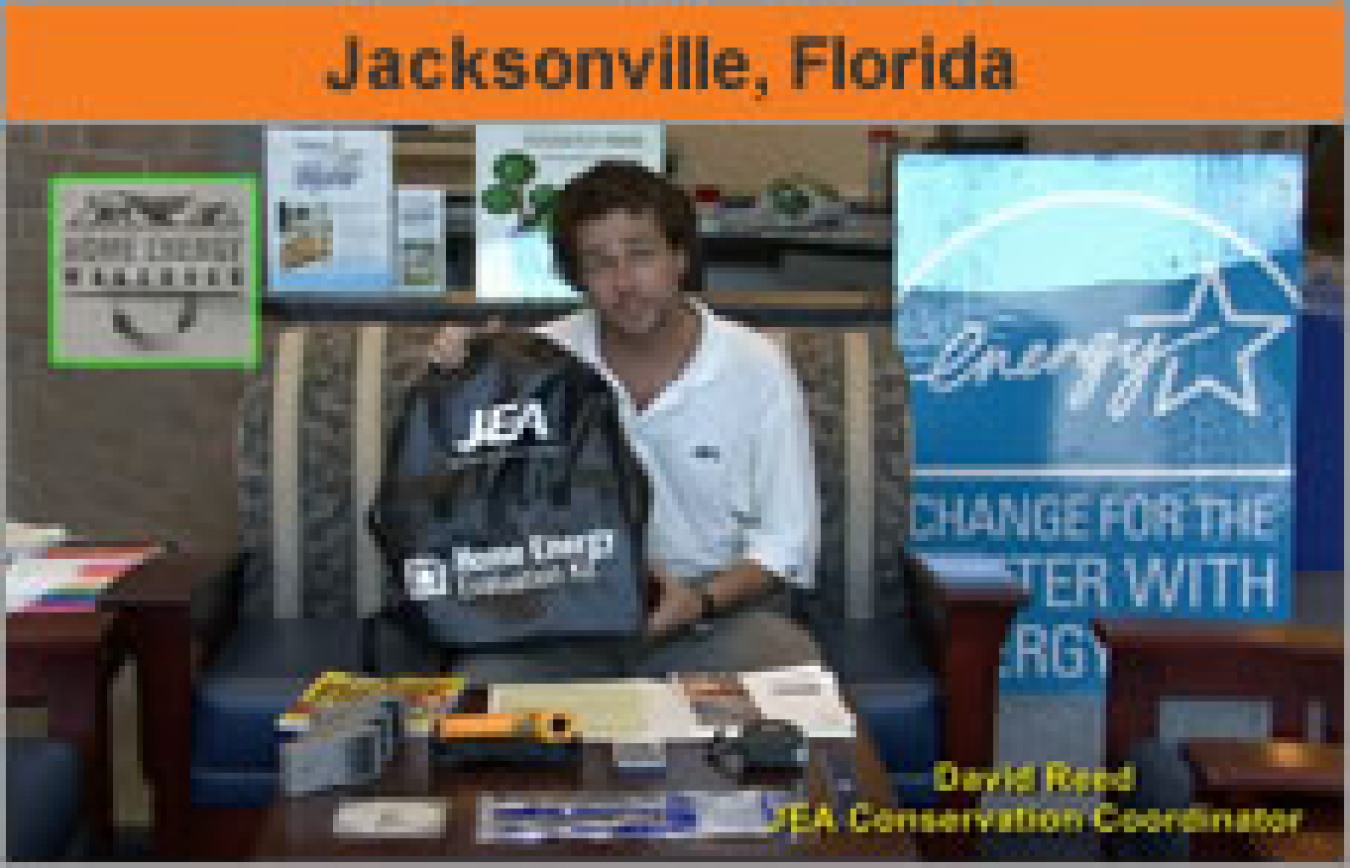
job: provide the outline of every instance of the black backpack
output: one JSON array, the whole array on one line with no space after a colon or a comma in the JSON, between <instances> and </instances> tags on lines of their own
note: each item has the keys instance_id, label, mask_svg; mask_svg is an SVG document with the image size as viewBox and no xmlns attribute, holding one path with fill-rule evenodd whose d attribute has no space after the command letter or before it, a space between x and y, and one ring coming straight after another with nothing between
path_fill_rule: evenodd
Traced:
<instances>
[{"instance_id":1,"label":"black backpack","mask_svg":"<svg viewBox=\"0 0 1350 868\"><path fill-rule=\"evenodd\" d=\"M644 535L650 507L649 481L623 430L615 394L599 372L547 338L526 331L479 333L469 340L462 363L449 368L433 363L409 389L393 429L381 482L367 519L386 561L393 614L425 639L442 646L465 648L560 637L637 635L648 609Z\"/></svg>"}]
</instances>

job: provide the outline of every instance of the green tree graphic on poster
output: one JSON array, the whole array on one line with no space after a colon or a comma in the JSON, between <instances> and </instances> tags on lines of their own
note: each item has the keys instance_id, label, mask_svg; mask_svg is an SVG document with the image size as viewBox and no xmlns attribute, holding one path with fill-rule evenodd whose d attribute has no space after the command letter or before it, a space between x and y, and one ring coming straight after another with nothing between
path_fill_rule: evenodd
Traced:
<instances>
[{"instance_id":1,"label":"green tree graphic on poster","mask_svg":"<svg viewBox=\"0 0 1350 868\"><path fill-rule=\"evenodd\" d=\"M518 232L527 232L538 228L547 229L551 227L558 189L554 185L543 183L531 187L527 186L537 176L537 166L533 157L524 152L512 151L499 155L493 163L493 174L497 182L484 190L481 197L483 208L495 216L505 216L515 213L519 218Z\"/></svg>"}]
</instances>

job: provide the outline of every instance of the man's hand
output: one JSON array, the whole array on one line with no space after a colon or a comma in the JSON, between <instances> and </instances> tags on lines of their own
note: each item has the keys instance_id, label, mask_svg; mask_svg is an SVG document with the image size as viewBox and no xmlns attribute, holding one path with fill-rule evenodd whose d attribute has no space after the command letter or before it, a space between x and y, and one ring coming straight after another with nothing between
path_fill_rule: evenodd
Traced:
<instances>
[{"instance_id":1,"label":"man's hand","mask_svg":"<svg viewBox=\"0 0 1350 868\"><path fill-rule=\"evenodd\" d=\"M433 362L443 367L452 368L458 365L463 359L469 339L478 331L493 332L504 330L504 323L495 317L482 326L471 326L453 323L442 328L428 350L428 361Z\"/></svg>"},{"instance_id":2,"label":"man's hand","mask_svg":"<svg viewBox=\"0 0 1350 868\"><path fill-rule=\"evenodd\" d=\"M657 638L698 620L703 614L702 596L687 585L672 577L660 567L649 565L647 569L657 600L656 608L649 614L647 632L649 637ZM761 595L771 588L777 579L755 560L745 559L707 579L701 586L702 590L714 595L716 608L720 611Z\"/></svg>"},{"instance_id":3,"label":"man's hand","mask_svg":"<svg viewBox=\"0 0 1350 868\"><path fill-rule=\"evenodd\" d=\"M647 632L648 638L660 638L699 619L702 613L702 601L700 595L658 567L648 567L655 584L658 597L657 607L648 616Z\"/></svg>"}]
</instances>

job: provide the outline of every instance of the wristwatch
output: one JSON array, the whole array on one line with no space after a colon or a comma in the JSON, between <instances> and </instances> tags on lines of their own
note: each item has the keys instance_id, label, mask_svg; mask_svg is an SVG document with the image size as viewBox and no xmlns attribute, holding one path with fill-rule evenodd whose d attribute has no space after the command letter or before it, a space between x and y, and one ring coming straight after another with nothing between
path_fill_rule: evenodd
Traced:
<instances>
[{"instance_id":1,"label":"wristwatch","mask_svg":"<svg viewBox=\"0 0 1350 868\"><path fill-rule=\"evenodd\" d=\"M716 613L716 601L712 594L704 587L695 587L693 592L698 595L700 602L700 612L698 621L705 621Z\"/></svg>"}]
</instances>

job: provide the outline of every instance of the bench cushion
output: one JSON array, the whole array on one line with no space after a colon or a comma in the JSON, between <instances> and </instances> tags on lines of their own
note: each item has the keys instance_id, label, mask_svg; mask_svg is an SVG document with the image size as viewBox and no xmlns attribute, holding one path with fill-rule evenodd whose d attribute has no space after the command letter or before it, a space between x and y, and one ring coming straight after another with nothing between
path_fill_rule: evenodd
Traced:
<instances>
[{"instance_id":1,"label":"bench cushion","mask_svg":"<svg viewBox=\"0 0 1350 868\"><path fill-rule=\"evenodd\" d=\"M8 859L12 861L47 861L67 858L79 825L82 790L82 776L78 754L70 744L52 739L36 737L6 737L6 827Z\"/></svg>"},{"instance_id":2,"label":"bench cushion","mask_svg":"<svg viewBox=\"0 0 1350 868\"><path fill-rule=\"evenodd\" d=\"M1115 800L1124 809L1141 811L1158 810L1181 810L1191 806L1195 795L1192 772L1176 742L1152 739L1133 745L1125 760L1136 767L1136 785L1133 790L1119 795ZM1103 835L1103 850L1111 860L1131 862L1184 861L1189 860L1189 838L1184 832L1143 832Z\"/></svg>"},{"instance_id":3,"label":"bench cushion","mask_svg":"<svg viewBox=\"0 0 1350 868\"><path fill-rule=\"evenodd\" d=\"M899 800L910 807L935 806L937 797L933 784L932 767L939 757L940 698L935 681L911 630L898 629L879 620L850 622L811 615L812 609L807 609L808 628L820 645L826 665L836 673L855 706L857 714L872 737L883 762L891 776Z\"/></svg>"},{"instance_id":4,"label":"bench cushion","mask_svg":"<svg viewBox=\"0 0 1350 868\"><path fill-rule=\"evenodd\" d=\"M326 670L360 671L362 667L362 625L358 619L302 619L283 621L267 618L242 620L198 682L195 690L192 756L192 799L197 806L245 806L265 803L276 787L279 739L275 721L313 679Z\"/></svg>"}]
</instances>

